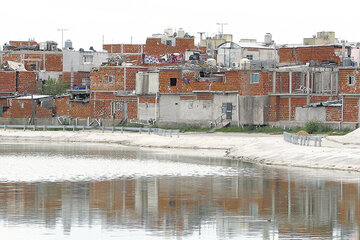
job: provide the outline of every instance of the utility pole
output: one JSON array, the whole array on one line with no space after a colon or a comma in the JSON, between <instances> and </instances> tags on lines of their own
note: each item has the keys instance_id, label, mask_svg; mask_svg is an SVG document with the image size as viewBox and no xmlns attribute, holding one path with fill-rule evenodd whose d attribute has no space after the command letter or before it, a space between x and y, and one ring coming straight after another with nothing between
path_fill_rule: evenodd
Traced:
<instances>
[{"instance_id":1,"label":"utility pole","mask_svg":"<svg viewBox=\"0 0 360 240\"><path fill-rule=\"evenodd\" d=\"M221 29L220 33L221 39L223 35L223 27L224 25L228 25L228 23L217 23L217 25L221 25Z\"/></svg>"},{"instance_id":2,"label":"utility pole","mask_svg":"<svg viewBox=\"0 0 360 240\"><path fill-rule=\"evenodd\" d=\"M58 29L56 30L61 31L62 35L62 51L64 47L63 36L64 31L67 31L69 29Z\"/></svg>"}]
</instances>

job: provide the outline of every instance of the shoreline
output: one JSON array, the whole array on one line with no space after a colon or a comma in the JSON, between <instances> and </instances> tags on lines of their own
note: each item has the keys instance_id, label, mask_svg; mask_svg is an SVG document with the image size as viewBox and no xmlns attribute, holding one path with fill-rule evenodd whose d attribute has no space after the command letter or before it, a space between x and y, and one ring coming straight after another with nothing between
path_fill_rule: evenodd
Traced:
<instances>
[{"instance_id":1,"label":"shoreline","mask_svg":"<svg viewBox=\"0 0 360 240\"><path fill-rule=\"evenodd\" d=\"M353 138L351 142L347 136L328 137L323 137L322 147L302 146L292 144L284 141L282 135L277 135L253 133L182 133L179 137L160 136L152 134L127 132L121 133L102 132L97 130L83 131L27 131L7 129L6 131L0 130L0 142L13 141L25 142L29 141L34 142L81 143L116 144L124 146L155 149L190 155L199 156L220 157L238 159L245 162L268 165L279 166L336 170L360 172L360 150L359 148L360 138Z\"/></svg>"}]
</instances>

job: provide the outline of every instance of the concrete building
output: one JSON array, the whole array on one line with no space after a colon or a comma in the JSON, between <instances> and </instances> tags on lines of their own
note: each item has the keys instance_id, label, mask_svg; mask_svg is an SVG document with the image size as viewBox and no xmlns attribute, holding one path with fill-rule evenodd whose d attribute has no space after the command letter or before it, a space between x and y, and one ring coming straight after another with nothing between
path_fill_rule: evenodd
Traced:
<instances>
[{"instance_id":1,"label":"concrete building","mask_svg":"<svg viewBox=\"0 0 360 240\"><path fill-rule=\"evenodd\" d=\"M306 45L318 45L333 44L338 43L338 39L335 38L335 32L327 31L323 31L321 32L317 32L316 37L315 35L311 38L304 38L303 40L303 44Z\"/></svg>"},{"instance_id":2,"label":"concrete building","mask_svg":"<svg viewBox=\"0 0 360 240\"><path fill-rule=\"evenodd\" d=\"M217 49L217 62L219 66L239 68L243 59L248 59L250 62L250 67L253 69L270 68L275 67L279 60L276 46L274 42L270 33L266 33L264 38L264 42L257 42L256 39L242 39L238 44L233 42L225 42L219 45Z\"/></svg>"},{"instance_id":3,"label":"concrete building","mask_svg":"<svg viewBox=\"0 0 360 240\"><path fill-rule=\"evenodd\" d=\"M232 34L220 34L222 33L216 34L212 37L207 37L203 39L203 33L201 33L200 36L200 45L201 47L205 47L207 49L207 53L214 57L216 56L216 51L218 47L222 44L226 42L232 42L233 40L233 38Z\"/></svg>"}]
</instances>

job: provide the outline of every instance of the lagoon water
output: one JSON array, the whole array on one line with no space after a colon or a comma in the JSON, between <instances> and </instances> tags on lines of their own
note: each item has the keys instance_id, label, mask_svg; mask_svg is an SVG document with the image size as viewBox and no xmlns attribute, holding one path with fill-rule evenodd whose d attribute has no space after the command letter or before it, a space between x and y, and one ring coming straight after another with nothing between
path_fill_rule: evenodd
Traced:
<instances>
[{"instance_id":1,"label":"lagoon water","mask_svg":"<svg viewBox=\"0 0 360 240\"><path fill-rule=\"evenodd\" d=\"M360 239L360 174L354 173L293 168L279 168L246 163L236 160L218 158L198 157L137 149L112 145L8 143L0 145L0 231L2 239Z\"/></svg>"}]
</instances>

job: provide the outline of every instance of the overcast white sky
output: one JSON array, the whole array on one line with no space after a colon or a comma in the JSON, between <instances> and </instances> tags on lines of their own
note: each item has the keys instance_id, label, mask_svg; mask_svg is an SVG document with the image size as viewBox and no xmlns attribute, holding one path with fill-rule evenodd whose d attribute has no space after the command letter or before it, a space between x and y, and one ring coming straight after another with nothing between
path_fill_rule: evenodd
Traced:
<instances>
[{"instance_id":1,"label":"overcast white sky","mask_svg":"<svg viewBox=\"0 0 360 240\"><path fill-rule=\"evenodd\" d=\"M100 1L88 0L65 0L59 1L37 0L30 1L20 0L13 3L2 4L1 19L0 46L11 40L26 40L33 38L39 42L50 40L58 42L61 48L61 32L56 29L63 28L68 29L64 34L64 41L71 38L75 49L82 48L87 49L92 45L96 50L101 48L103 35L106 43L130 43L132 38L132 43L144 43L147 37L155 33L163 33L165 28L170 27L175 29L182 28L191 35L198 36L197 32L205 32L211 35L219 31L219 27L216 23L222 22L229 24L224 26L224 33L233 33L235 43L241 38L255 38L262 42L265 33L271 32L276 43L301 43L304 37L310 37L318 31L335 31L337 38L352 41L360 41L360 32L358 28L358 23L360 4L359 0L340 1L326 0L308 0L296 1L274 0L270 1L256 0L231 0L225 1L183 0L177 1L165 0L104 0Z\"/></svg>"}]
</instances>

